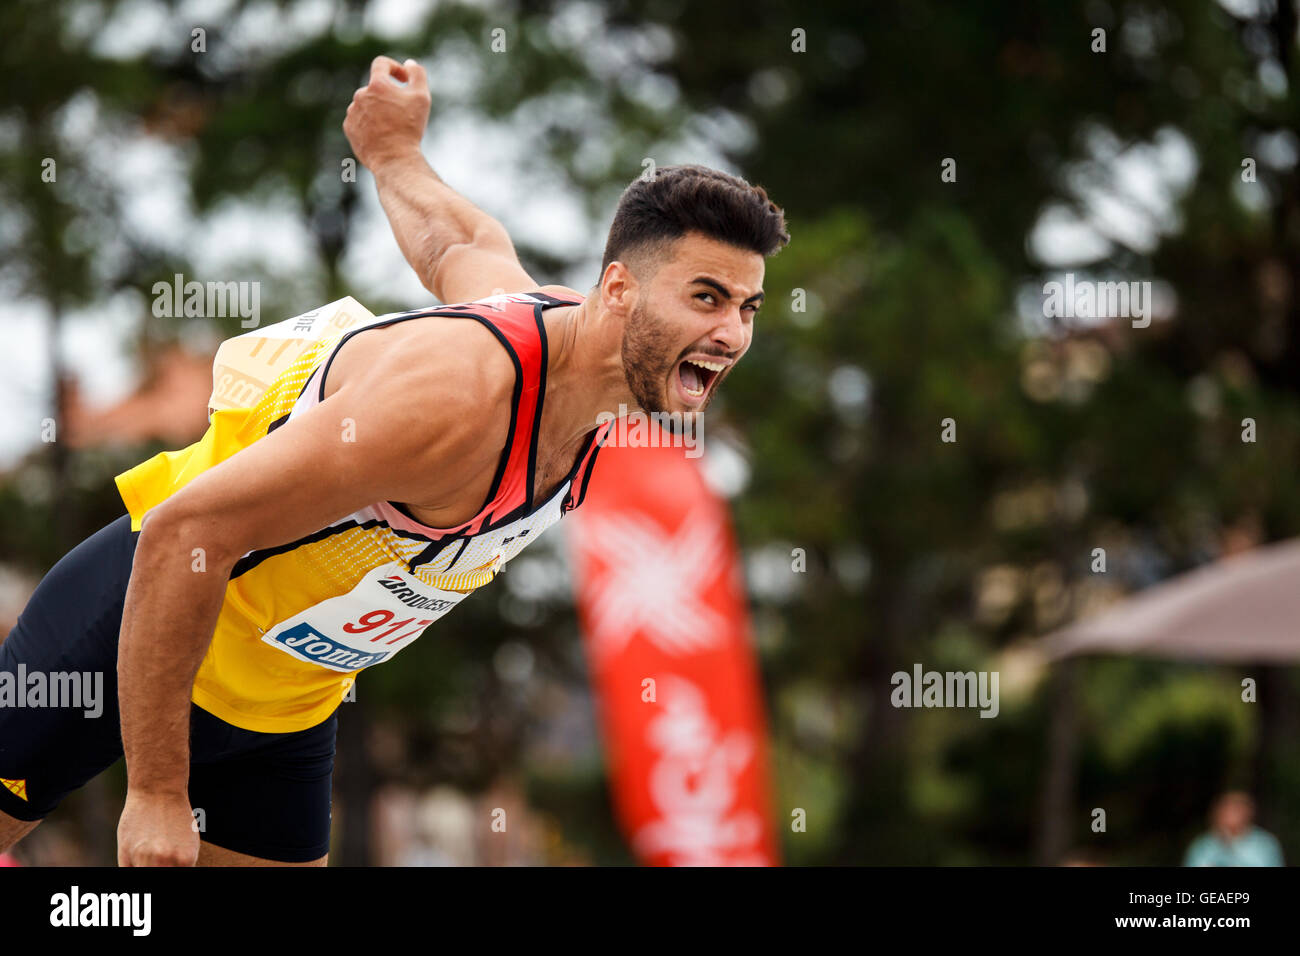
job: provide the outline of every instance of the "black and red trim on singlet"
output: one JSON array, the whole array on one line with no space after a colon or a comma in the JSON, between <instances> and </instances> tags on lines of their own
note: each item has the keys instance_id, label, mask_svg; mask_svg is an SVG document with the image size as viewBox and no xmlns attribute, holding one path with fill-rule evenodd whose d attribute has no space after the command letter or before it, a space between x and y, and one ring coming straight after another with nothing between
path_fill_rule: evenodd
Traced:
<instances>
[{"instance_id":1,"label":"black and red trim on singlet","mask_svg":"<svg viewBox=\"0 0 1300 956\"><path fill-rule=\"evenodd\" d=\"M506 301L497 308L483 309L480 303L450 305L404 313L384 322L345 332L325 364L320 377L320 400L324 399L325 380L334 357L352 334L412 319L431 317L462 317L476 320L494 334L512 360L516 372L508 434L489 493L474 518L455 528L435 528L422 524L402 502L388 502L428 534L431 546L410 562L411 569L433 560L447 545L459 539L467 539L530 514L546 503L533 501L540 425L545 392L549 349L542 314L548 308L580 305L580 301L563 300L540 292L528 292L534 303ZM579 506L584 498L597 453L611 425L607 423L591 430L573 469L559 486L570 485L561 509L563 514Z\"/></svg>"}]
</instances>

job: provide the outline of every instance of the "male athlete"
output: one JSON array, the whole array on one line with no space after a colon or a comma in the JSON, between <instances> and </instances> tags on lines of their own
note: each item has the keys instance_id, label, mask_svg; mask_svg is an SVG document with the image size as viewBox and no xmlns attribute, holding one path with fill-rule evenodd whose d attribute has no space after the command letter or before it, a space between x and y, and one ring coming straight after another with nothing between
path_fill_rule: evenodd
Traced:
<instances>
[{"instance_id":1,"label":"male athlete","mask_svg":"<svg viewBox=\"0 0 1300 956\"><path fill-rule=\"evenodd\" d=\"M699 413L749 346L767 257L788 241L781 212L758 187L702 167L669 167L625 190L608 237L599 285L588 293L538 284L523 270L503 227L441 182L418 151L431 102L421 66L380 57L349 108L344 128L358 159L370 169L402 252L443 306L381 317L307 348L250 407L215 411L204 439L181 451L160 454L116 478L128 513L84 541L47 573L0 650L0 690L19 675L102 672L107 701L98 720L69 707L7 706L0 692L0 851L16 843L66 796L125 754L129 788L117 835L120 865L326 864L336 709L360 669L389 659L581 500L604 432L599 416L622 405L647 412ZM201 834L192 807L204 810Z\"/></svg>"}]
</instances>

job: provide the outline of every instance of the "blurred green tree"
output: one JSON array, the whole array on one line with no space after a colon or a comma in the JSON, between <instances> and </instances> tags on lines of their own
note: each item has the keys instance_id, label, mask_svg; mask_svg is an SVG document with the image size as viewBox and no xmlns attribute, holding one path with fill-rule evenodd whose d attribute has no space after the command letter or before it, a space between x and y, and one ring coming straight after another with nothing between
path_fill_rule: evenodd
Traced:
<instances>
[{"instance_id":1,"label":"blurred green tree","mask_svg":"<svg viewBox=\"0 0 1300 956\"><path fill-rule=\"evenodd\" d=\"M411 55L466 82L435 86L434 121L451 110L521 130L536 145L521 176L558 171L582 199L598 252L601 218L644 162L694 161L700 148L716 148L787 210L794 243L771 262L754 346L711 415L746 452L750 483L734 505L752 566L795 576L797 587L754 590L778 759L780 806L811 809L809 834L786 837L791 862L1012 863L1054 859L1072 843L1119 863L1175 862L1217 786L1243 779L1259 788L1264 816L1293 855L1300 846L1300 819L1277 812L1300 795L1300 762L1280 745L1296 698L1292 672L1268 672L1260 713L1241 711L1234 672L1145 661L1087 661L1047 678L1033 665L1032 641L1094 603L1217 556L1235 536L1269 541L1299 534L1300 349L1295 6L1153 2L891 4L646 0L434 5L397 33L376 28L372 7L341 2L313 21L307 4L277 3L271 32L262 5L233 3L196 55L180 5L160 4L167 27L140 52L110 56L87 16L110 22L125 5L15 2L0 12L7 82L0 96L1 283L55 316L192 269L185 252L126 227L103 158L122 138L148 136L179 148L194 213L211 216L230 203L290 209L310 238L313 261L287 276L248 256L228 268L263 280L265 312L281 315L352 292L345 267L368 177L343 180L342 113L374 54ZM526 755L534 696L497 678L492 658L509 641L532 647L542 679L579 688L576 625L564 600L522 605L504 593L471 600L397 668L366 675L339 761L342 800L362 802L375 774L479 789ZM95 458L73 488L59 444L46 449L52 494L33 501L31 478L0 483L0 544L6 559L40 569L116 513L114 457ZM929 669L1001 669L1005 698L1000 719L892 708L890 675L920 662ZM590 760L568 769L532 768L533 799L600 862L623 860ZM1148 327L1050 319L1042 285L1061 274L1154 282L1160 312ZM409 761L366 770L365 721L399 729ZM552 278L583 263L531 239L520 250L532 274ZM1078 774L1044 758L1067 743L1060 701L1076 706ZM146 320L146 342L181 335L174 323ZM1090 832L1088 808L1110 808L1109 834ZM91 102L98 120L88 137L73 107ZM343 836L346 860L365 858L355 832ZM807 573L787 571L793 547L808 552ZM58 186L41 181L43 158L57 158ZM1095 547L1111 559L1105 578L1090 571ZM409 307L365 289L370 308ZM1256 420L1259 441L1240 441L1244 417ZM505 29L509 53L492 52L492 30Z\"/></svg>"}]
</instances>

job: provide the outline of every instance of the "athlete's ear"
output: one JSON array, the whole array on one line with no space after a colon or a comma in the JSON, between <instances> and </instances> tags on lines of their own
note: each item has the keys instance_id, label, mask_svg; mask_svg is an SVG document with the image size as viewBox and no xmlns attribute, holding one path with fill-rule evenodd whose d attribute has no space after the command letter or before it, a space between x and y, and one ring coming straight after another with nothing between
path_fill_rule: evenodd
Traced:
<instances>
[{"instance_id":1,"label":"athlete's ear","mask_svg":"<svg viewBox=\"0 0 1300 956\"><path fill-rule=\"evenodd\" d=\"M638 292L638 283L631 271L623 262L616 260L608 265L601 280L601 303L604 310L624 317L632 312Z\"/></svg>"}]
</instances>

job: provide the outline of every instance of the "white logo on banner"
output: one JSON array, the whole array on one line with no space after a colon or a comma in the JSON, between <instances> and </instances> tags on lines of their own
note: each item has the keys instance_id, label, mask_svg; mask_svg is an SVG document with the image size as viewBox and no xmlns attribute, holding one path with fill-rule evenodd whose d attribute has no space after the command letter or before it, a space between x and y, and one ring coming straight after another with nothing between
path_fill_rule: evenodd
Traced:
<instances>
[{"instance_id":1,"label":"white logo on banner","mask_svg":"<svg viewBox=\"0 0 1300 956\"><path fill-rule=\"evenodd\" d=\"M724 643L729 630L727 620L706 603L704 598L727 564L723 528L711 509L699 508L684 520L675 533L666 533L657 522L642 515L629 513L584 517L580 541L588 567L595 561L604 567L592 573L590 634L596 655L605 656L620 652L637 631L665 654L680 655L712 649Z\"/></svg>"},{"instance_id":2,"label":"white logo on banner","mask_svg":"<svg viewBox=\"0 0 1300 956\"><path fill-rule=\"evenodd\" d=\"M646 741L657 754L649 776L649 793L660 818L641 827L633 837L638 852L645 854L670 854L672 866L765 865L769 862L756 845L763 830L759 815L749 810L731 811L738 794L738 778L755 755L755 744L750 733L737 729L724 734L708 713L705 697L693 683L671 673L658 678L660 710L646 725Z\"/></svg>"}]
</instances>

